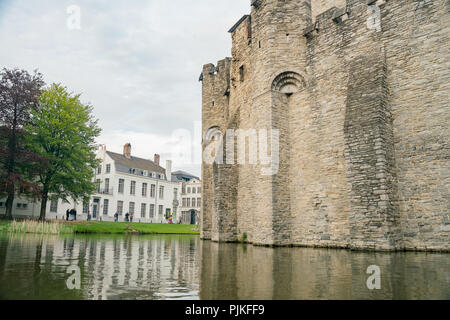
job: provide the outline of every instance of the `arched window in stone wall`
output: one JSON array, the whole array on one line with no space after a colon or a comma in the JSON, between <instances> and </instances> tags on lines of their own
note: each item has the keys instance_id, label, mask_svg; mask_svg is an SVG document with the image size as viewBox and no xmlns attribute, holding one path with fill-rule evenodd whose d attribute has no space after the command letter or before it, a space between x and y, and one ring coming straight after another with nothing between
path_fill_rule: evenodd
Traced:
<instances>
[{"instance_id":1,"label":"arched window in stone wall","mask_svg":"<svg viewBox=\"0 0 450 320\"><path fill-rule=\"evenodd\" d=\"M272 90L289 95L293 94L303 89L306 84L304 78L299 74L295 72L290 71L284 72L277 76L272 83Z\"/></svg>"},{"instance_id":2,"label":"arched window in stone wall","mask_svg":"<svg viewBox=\"0 0 450 320\"><path fill-rule=\"evenodd\" d=\"M203 151L204 153L203 158L203 162L207 164L223 164L223 153L224 155L223 146L224 146L223 141L223 134L218 126L213 126L204 132L203 139Z\"/></svg>"},{"instance_id":3,"label":"arched window in stone wall","mask_svg":"<svg viewBox=\"0 0 450 320\"><path fill-rule=\"evenodd\" d=\"M204 142L208 143L212 141L216 141L222 137L223 135L219 127L217 126L213 126L208 129L205 132L203 136L203 142L206 143Z\"/></svg>"}]
</instances>

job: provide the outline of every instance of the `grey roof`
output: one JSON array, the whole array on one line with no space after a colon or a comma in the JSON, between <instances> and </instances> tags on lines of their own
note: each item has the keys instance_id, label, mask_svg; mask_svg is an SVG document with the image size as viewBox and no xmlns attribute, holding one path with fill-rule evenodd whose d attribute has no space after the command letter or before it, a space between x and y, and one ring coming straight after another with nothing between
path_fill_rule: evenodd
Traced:
<instances>
[{"instance_id":1,"label":"grey roof","mask_svg":"<svg viewBox=\"0 0 450 320\"><path fill-rule=\"evenodd\" d=\"M157 164L150 160L145 159L132 156L130 159L121 154L116 153L108 151L105 152L118 164L129 168L145 170L151 172L165 174L165 169Z\"/></svg>"},{"instance_id":2,"label":"grey roof","mask_svg":"<svg viewBox=\"0 0 450 320\"><path fill-rule=\"evenodd\" d=\"M188 181L194 179L196 179L200 180L200 178L184 171L179 170L172 173L172 181L176 182L183 181Z\"/></svg>"},{"instance_id":3,"label":"grey roof","mask_svg":"<svg viewBox=\"0 0 450 320\"><path fill-rule=\"evenodd\" d=\"M249 17L251 16L248 15L244 15L244 16L227 32L232 33L239 27L239 25Z\"/></svg>"}]
</instances>

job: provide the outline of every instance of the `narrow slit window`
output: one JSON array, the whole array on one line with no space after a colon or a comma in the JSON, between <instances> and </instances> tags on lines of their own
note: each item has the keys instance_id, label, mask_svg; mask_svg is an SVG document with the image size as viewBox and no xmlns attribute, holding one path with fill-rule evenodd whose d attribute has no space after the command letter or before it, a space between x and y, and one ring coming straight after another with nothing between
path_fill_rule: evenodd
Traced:
<instances>
[{"instance_id":1,"label":"narrow slit window","mask_svg":"<svg viewBox=\"0 0 450 320\"><path fill-rule=\"evenodd\" d=\"M239 69L239 71L240 81L243 82L244 80L245 72L243 64Z\"/></svg>"}]
</instances>

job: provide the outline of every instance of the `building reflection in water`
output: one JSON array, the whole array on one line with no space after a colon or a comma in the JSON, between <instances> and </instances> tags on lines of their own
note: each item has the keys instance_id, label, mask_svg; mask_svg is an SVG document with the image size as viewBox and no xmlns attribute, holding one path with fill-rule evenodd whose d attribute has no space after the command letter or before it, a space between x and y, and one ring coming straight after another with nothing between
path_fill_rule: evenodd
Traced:
<instances>
[{"instance_id":1,"label":"building reflection in water","mask_svg":"<svg viewBox=\"0 0 450 320\"><path fill-rule=\"evenodd\" d=\"M0 298L63 299L198 299L198 253L197 248L200 240L196 237L184 236L120 237L70 237L64 238L31 236L11 236L6 246L4 241L0 241L0 289ZM81 290L68 290L65 282L71 276L66 272L70 265L80 266L81 275ZM8 276L15 274L14 279Z\"/></svg>"},{"instance_id":2,"label":"building reflection in water","mask_svg":"<svg viewBox=\"0 0 450 320\"><path fill-rule=\"evenodd\" d=\"M219 244L201 240L196 236L84 237L57 237L2 234L0 238L0 299L213 299L431 299L450 299L450 255L434 253L370 253L335 250L299 248L276 248L256 247L237 244ZM365 272L370 265L378 265L381 270L381 290L369 290L365 284L369 275ZM71 276L67 272L68 266L79 265L81 273L81 290L68 290L66 280Z\"/></svg>"}]
</instances>

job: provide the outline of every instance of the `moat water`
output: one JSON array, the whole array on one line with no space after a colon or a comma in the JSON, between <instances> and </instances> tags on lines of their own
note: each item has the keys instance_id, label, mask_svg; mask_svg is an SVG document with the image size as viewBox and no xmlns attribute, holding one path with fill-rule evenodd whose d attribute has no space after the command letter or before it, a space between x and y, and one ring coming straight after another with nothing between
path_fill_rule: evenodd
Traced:
<instances>
[{"instance_id":1,"label":"moat water","mask_svg":"<svg viewBox=\"0 0 450 320\"><path fill-rule=\"evenodd\" d=\"M450 299L450 254L428 253L368 253L339 250L295 248L274 248L256 247L238 244L220 244L201 241L197 236L136 236L132 237L94 236L67 236L62 237L0 234L0 299L259 299ZM369 290L367 280L371 275L366 273L369 266L378 266L380 271L380 289Z\"/></svg>"}]
</instances>

